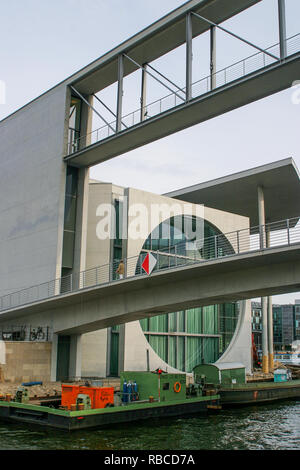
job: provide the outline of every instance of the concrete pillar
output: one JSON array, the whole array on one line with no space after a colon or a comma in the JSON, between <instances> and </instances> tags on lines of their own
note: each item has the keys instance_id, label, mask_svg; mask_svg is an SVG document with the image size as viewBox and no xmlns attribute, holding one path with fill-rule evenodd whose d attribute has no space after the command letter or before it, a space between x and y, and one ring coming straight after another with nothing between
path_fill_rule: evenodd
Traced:
<instances>
[{"instance_id":1,"label":"concrete pillar","mask_svg":"<svg viewBox=\"0 0 300 470\"><path fill-rule=\"evenodd\" d=\"M211 26L210 31L210 67L211 81L210 79L211 85L211 90L215 89L216 87L216 29L218 29L214 26Z\"/></svg>"},{"instance_id":2,"label":"concrete pillar","mask_svg":"<svg viewBox=\"0 0 300 470\"><path fill-rule=\"evenodd\" d=\"M267 298L261 298L262 326L262 369L264 373L269 373L269 364L268 341L268 315ZM262 249L266 247L265 226L265 209L264 190L260 185L258 188L258 212L259 226L260 248Z\"/></svg>"},{"instance_id":3,"label":"concrete pillar","mask_svg":"<svg viewBox=\"0 0 300 470\"><path fill-rule=\"evenodd\" d=\"M54 382L57 380L57 358L58 340L58 336L57 334L53 334L52 341L51 360L51 367L50 380Z\"/></svg>"},{"instance_id":4,"label":"concrete pillar","mask_svg":"<svg viewBox=\"0 0 300 470\"><path fill-rule=\"evenodd\" d=\"M258 213L259 227L260 245L260 249L262 249L266 247L265 231L265 219L266 221L265 214L265 208L264 191L263 189L260 185L258 188Z\"/></svg>"},{"instance_id":5,"label":"concrete pillar","mask_svg":"<svg viewBox=\"0 0 300 470\"><path fill-rule=\"evenodd\" d=\"M116 131L119 132L122 130L122 111L123 93L123 89L124 67L124 57L121 53L118 57L118 82L117 103L117 122Z\"/></svg>"},{"instance_id":6,"label":"concrete pillar","mask_svg":"<svg viewBox=\"0 0 300 470\"><path fill-rule=\"evenodd\" d=\"M81 364L82 360L81 341L81 335L71 335L70 340L70 351L69 374L69 378L76 380L80 380L81 376Z\"/></svg>"},{"instance_id":7,"label":"concrete pillar","mask_svg":"<svg viewBox=\"0 0 300 470\"><path fill-rule=\"evenodd\" d=\"M269 363L269 368L270 370L274 369L274 356L273 335L273 313L272 302L272 298L270 295L267 299L268 321L268 341ZM266 229L266 246L270 248L270 230Z\"/></svg>"},{"instance_id":8,"label":"concrete pillar","mask_svg":"<svg viewBox=\"0 0 300 470\"><path fill-rule=\"evenodd\" d=\"M269 368L270 370L274 369L274 356L273 335L273 314L272 301L272 297L268 297L267 299L268 307L267 305L268 311L268 340L269 360Z\"/></svg>"},{"instance_id":9,"label":"concrete pillar","mask_svg":"<svg viewBox=\"0 0 300 470\"><path fill-rule=\"evenodd\" d=\"M287 44L286 42L287 38L286 17L286 13L285 0L278 0L279 25L279 29L280 49L280 58L283 59L287 56Z\"/></svg>"},{"instance_id":10,"label":"concrete pillar","mask_svg":"<svg viewBox=\"0 0 300 470\"><path fill-rule=\"evenodd\" d=\"M146 104L147 92L147 71L146 73L147 64L143 64L142 74L142 78L141 97L141 121L144 121L146 117L145 112L146 114L146 107L145 109Z\"/></svg>"},{"instance_id":11,"label":"concrete pillar","mask_svg":"<svg viewBox=\"0 0 300 470\"><path fill-rule=\"evenodd\" d=\"M186 17L186 101L190 101L192 97L192 62L193 58L192 45L192 41L193 37L192 32L192 17L191 13L188 13Z\"/></svg>"}]
</instances>

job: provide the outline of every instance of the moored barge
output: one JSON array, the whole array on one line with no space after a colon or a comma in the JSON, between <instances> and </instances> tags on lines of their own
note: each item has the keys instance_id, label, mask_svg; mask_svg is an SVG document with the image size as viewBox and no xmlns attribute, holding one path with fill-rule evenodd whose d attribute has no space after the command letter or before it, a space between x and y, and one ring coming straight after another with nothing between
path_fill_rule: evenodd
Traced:
<instances>
[{"instance_id":1,"label":"moored barge","mask_svg":"<svg viewBox=\"0 0 300 470\"><path fill-rule=\"evenodd\" d=\"M206 413L210 409L219 409L219 396L215 394L203 395L201 388L194 387L192 392L187 394L185 374L168 374L160 371L160 373L142 372L126 372L121 375L121 392L117 395L113 393L113 399L108 388L97 387L62 385L62 398L60 408L51 407L46 404L31 404L28 399L28 394L25 389L20 389L14 400L8 401L4 400L0 401L0 419L17 423L35 424L69 431L130 422L155 418L184 416L193 414ZM137 387L132 387L134 383Z\"/></svg>"},{"instance_id":2,"label":"moored barge","mask_svg":"<svg viewBox=\"0 0 300 470\"><path fill-rule=\"evenodd\" d=\"M279 383L271 382L266 382L239 384L233 384L226 386L224 385L216 387L217 392L220 396L220 402L222 407L247 405L273 402L275 401L287 399L300 399L300 380L291 380L291 381Z\"/></svg>"},{"instance_id":3,"label":"moored barge","mask_svg":"<svg viewBox=\"0 0 300 470\"><path fill-rule=\"evenodd\" d=\"M201 384L203 393L208 392L212 390L220 396L220 404L222 407L250 405L256 404L273 402L278 400L291 399L300 399L300 380L289 380L289 374L284 371L279 371L278 380L276 376L276 370L274 373L274 378L264 382L263 381L247 383L245 368L241 363L216 363L214 364L205 364L196 366L193 371L195 382Z\"/></svg>"}]
</instances>

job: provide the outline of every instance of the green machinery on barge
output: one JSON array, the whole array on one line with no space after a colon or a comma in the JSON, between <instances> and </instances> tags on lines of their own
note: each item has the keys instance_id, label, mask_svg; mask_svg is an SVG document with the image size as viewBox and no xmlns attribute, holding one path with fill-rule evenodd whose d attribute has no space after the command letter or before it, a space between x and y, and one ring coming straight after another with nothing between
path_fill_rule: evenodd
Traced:
<instances>
[{"instance_id":1,"label":"green machinery on barge","mask_svg":"<svg viewBox=\"0 0 300 470\"><path fill-rule=\"evenodd\" d=\"M201 386L186 387L186 374L169 374L160 372L125 372L121 374L120 392L115 394L114 406L102 408L91 408L90 401L82 399L82 394L80 394L81 409L72 410L61 409L61 404L48 402L37 404L29 403L28 394L24 389L19 391L19 395L12 401L0 400L0 419L21 423L37 424L69 431L130 422L152 418L185 416L197 413L205 413L210 409L219 409L219 396L213 392L208 395L203 395ZM123 392L125 384L136 384L136 389L131 388L129 392ZM82 403L86 402L87 406L82 410Z\"/></svg>"},{"instance_id":2,"label":"green machinery on barge","mask_svg":"<svg viewBox=\"0 0 300 470\"><path fill-rule=\"evenodd\" d=\"M213 388L220 397L220 403L222 407L238 406L268 403L279 400L290 399L300 399L300 380L290 380L288 373L279 381L276 380L276 370L274 373L274 379L257 382L251 382L247 383L246 376L245 365L238 363L217 363L213 364L204 364L196 366L193 370L195 383L202 383L203 394Z\"/></svg>"}]
</instances>

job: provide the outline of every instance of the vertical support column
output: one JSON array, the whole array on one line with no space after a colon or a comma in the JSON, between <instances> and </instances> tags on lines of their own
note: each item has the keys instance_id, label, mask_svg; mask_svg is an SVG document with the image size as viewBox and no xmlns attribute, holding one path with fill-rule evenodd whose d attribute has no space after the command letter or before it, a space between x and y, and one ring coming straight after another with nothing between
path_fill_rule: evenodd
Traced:
<instances>
[{"instance_id":1,"label":"vertical support column","mask_svg":"<svg viewBox=\"0 0 300 470\"><path fill-rule=\"evenodd\" d=\"M215 89L216 87L216 36L216 32L217 28L215 26L211 26L210 31L210 80L211 90Z\"/></svg>"},{"instance_id":2,"label":"vertical support column","mask_svg":"<svg viewBox=\"0 0 300 470\"><path fill-rule=\"evenodd\" d=\"M268 345L268 298L264 296L261 300L262 323L262 369L263 373L269 373L269 366Z\"/></svg>"},{"instance_id":3,"label":"vertical support column","mask_svg":"<svg viewBox=\"0 0 300 470\"><path fill-rule=\"evenodd\" d=\"M51 353L51 366L50 379L52 382L56 382L57 378L57 363L58 343L58 336L57 334L53 334L52 339L52 343L51 348L52 346Z\"/></svg>"},{"instance_id":4,"label":"vertical support column","mask_svg":"<svg viewBox=\"0 0 300 470\"><path fill-rule=\"evenodd\" d=\"M260 245L260 249L262 249L266 247L265 238L265 206L264 193L263 189L260 185L258 188L258 211L259 229Z\"/></svg>"},{"instance_id":5,"label":"vertical support column","mask_svg":"<svg viewBox=\"0 0 300 470\"><path fill-rule=\"evenodd\" d=\"M279 25L280 50L280 58L283 59L287 56L287 45L286 41L287 37L286 18L286 11L285 0L278 0Z\"/></svg>"},{"instance_id":6,"label":"vertical support column","mask_svg":"<svg viewBox=\"0 0 300 470\"><path fill-rule=\"evenodd\" d=\"M269 373L269 365L268 342L268 318L267 297L263 297L261 300L262 324L262 369L264 373ZM260 249L266 248L265 231L265 206L264 193L263 189L260 185L258 188L258 211L259 227L260 245Z\"/></svg>"},{"instance_id":7,"label":"vertical support column","mask_svg":"<svg viewBox=\"0 0 300 470\"><path fill-rule=\"evenodd\" d=\"M69 373L69 377L75 380L80 380L81 378L81 363L82 359L81 342L81 335L73 335L71 336L70 347L70 354Z\"/></svg>"},{"instance_id":8,"label":"vertical support column","mask_svg":"<svg viewBox=\"0 0 300 470\"><path fill-rule=\"evenodd\" d=\"M269 364L269 369L272 370L274 369L274 356L273 335L273 313L272 302L272 298L270 295L267 299L268 321L268 342ZM266 244L267 248L270 247L270 231L268 228L266 231Z\"/></svg>"},{"instance_id":9,"label":"vertical support column","mask_svg":"<svg viewBox=\"0 0 300 470\"><path fill-rule=\"evenodd\" d=\"M192 17L191 13L188 13L186 17L186 101L190 101L192 97L192 62L193 58L192 43L193 36L192 35Z\"/></svg>"},{"instance_id":10,"label":"vertical support column","mask_svg":"<svg viewBox=\"0 0 300 470\"><path fill-rule=\"evenodd\" d=\"M124 57L121 53L118 57L118 85L117 106L117 120L116 131L119 132L122 130L122 109L123 93L123 89L124 67Z\"/></svg>"},{"instance_id":11,"label":"vertical support column","mask_svg":"<svg viewBox=\"0 0 300 470\"><path fill-rule=\"evenodd\" d=\"M146 116L145 114L146 112L146 107L147 87L147 71L146 73L147 64L143 64L142 74L142 78L141 97L140 101L141 103L141 118L140 116L141 122L145 120Z\"/></svg>"}]
</instances>

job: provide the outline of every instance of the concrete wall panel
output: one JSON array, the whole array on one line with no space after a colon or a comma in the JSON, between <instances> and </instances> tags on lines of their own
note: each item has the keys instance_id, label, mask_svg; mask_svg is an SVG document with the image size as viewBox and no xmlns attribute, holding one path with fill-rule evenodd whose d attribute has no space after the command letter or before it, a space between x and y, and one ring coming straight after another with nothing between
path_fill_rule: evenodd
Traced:
<instances>
[{"instance_id":1,"label":"concrete wall panel","mask_svg":"<svg viewBox=\"0 0 300 470\"><path fill-rule=\"evenodd\" d=\"M60 273L60 266L64 205L65 165L62 160L65 141L65 126L66 87L62 86L54 89L15 113L0 123L0 182L2 194L6 194L0 201L0 296L8 293L53 279Z\"/></svg>"}]
</instances>

